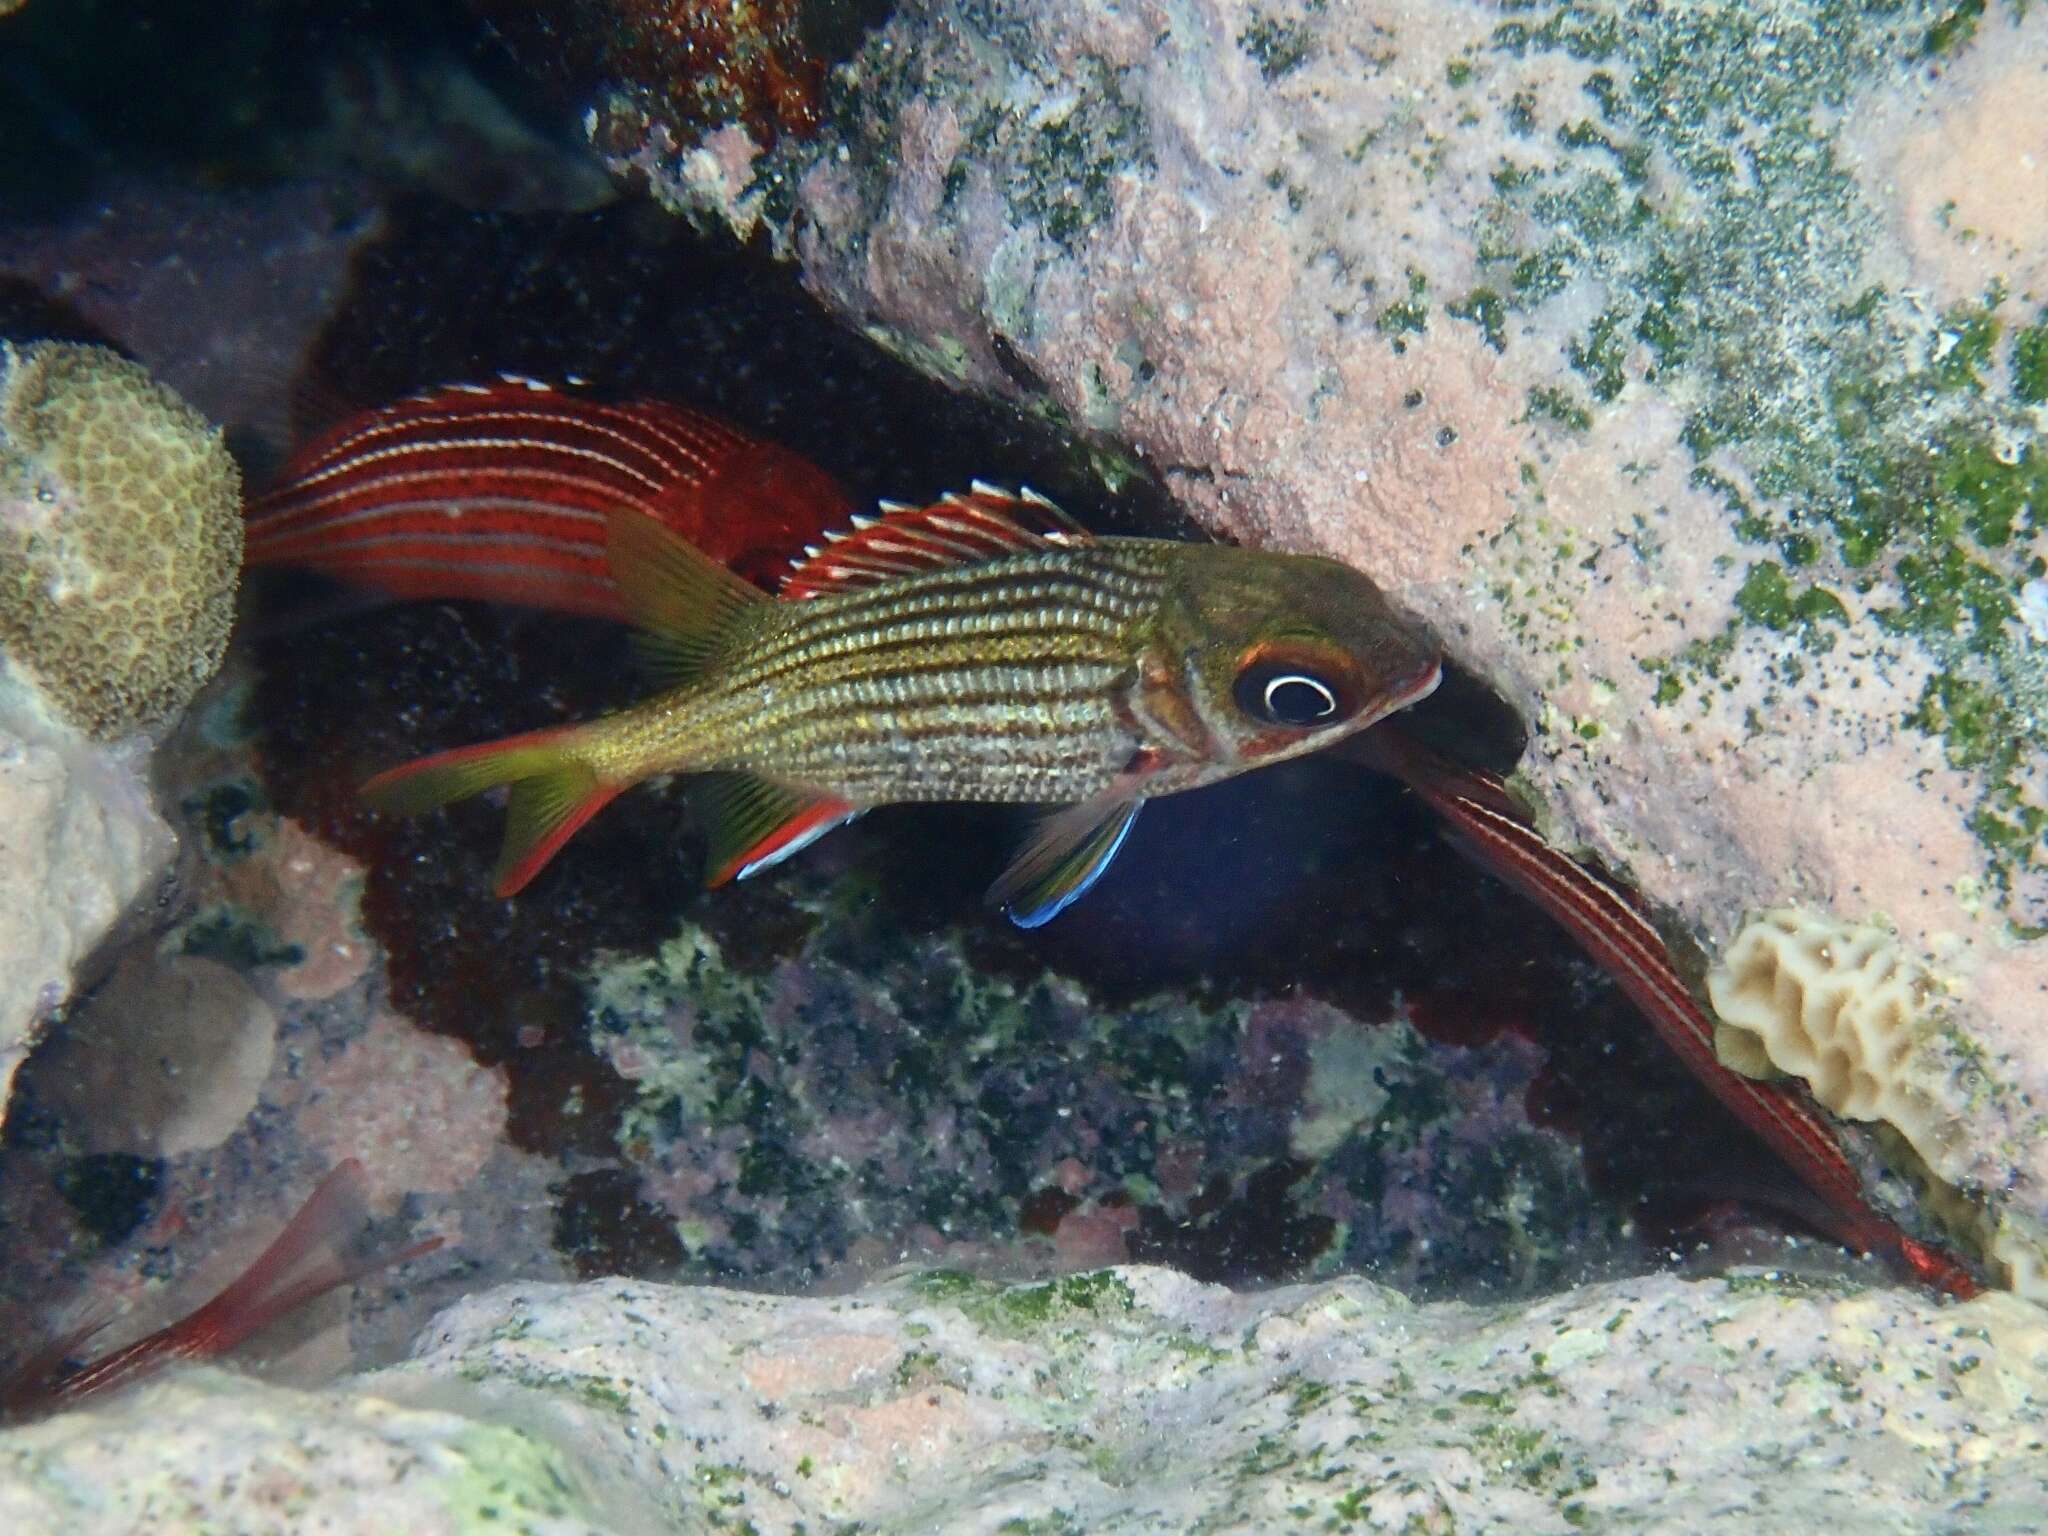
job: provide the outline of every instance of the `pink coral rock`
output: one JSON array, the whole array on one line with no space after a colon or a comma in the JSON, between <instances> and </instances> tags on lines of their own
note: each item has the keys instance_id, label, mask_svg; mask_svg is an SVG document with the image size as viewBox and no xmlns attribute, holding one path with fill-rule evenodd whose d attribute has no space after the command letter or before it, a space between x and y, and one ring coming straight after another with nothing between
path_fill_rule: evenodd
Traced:
<instances>
[{"instance_id":1,"label":"pink coral rock","mask_svg":"<svg viewBox=\"0 0 2048 1536\"><path fill-rule=\"evenodd\" d=\"M332 1060L313 1069L296 1122L299 1135L328 1165L353 1156L363 1164L365 1198L374 1210L390 1211L406 1193L458 1191L474 1178L503 1137L507 1111L504 1073L479 1066L459 1043L428 1034L397 1015L378 1014L365 1032Z\"/></svg>"},{"instance_id":2,"label":"pink coral rock","mask_svg":"<svg viewBox=\"0 0 2048 1536\"><path fill-rule=\"evenodd\" d=\"M361 978L368 969L373 947L358 923L363 870L355 860L319 840L294 821L277 817L269 823L268 836L252 855L224 867L218 880L227 899L261 916L283 942L296 948L302 958L280 970L274 983L287 998L315 1001L335 995Z\"/></svg>"}]
</instances>

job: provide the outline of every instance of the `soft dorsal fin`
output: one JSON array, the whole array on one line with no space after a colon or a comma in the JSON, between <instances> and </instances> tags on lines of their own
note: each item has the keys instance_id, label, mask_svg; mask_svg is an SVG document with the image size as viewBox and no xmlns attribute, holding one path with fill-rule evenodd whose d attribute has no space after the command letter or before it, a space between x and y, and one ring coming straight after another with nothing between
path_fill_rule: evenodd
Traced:
<instances>
[{"instance_id":1,"label":"soft dorsal fin","mask_svg":"<svg viewBox=\"0 0 2048 1536\"><path fill-rule=\"evenodd\" d=\"M607 522L607 553L610 572L629 620L640 630L637 647L642 664L660 686L674 686L696 675L730 634L746 608L770 600L759 589L711 559L654 518L634 511L615 511Z\"/></svg>"},{"instance_id":2,"label":"soft dorsal fin","mask_svg":"<svg viewBox=\"0 0 2048 1536\"><path fill-rule=\"evenodd\" d=\"M968 493L951 493L932 505L920 507L884 502L880 517L855 517L852 530L830 534L823 546L810 546L785 578L779 595L787 601L862 588L897 578L978 563L1021 553L1088 542L1092 536L1052 502L1027 487L1014 494L977 481Z\"/></svg>"}]
</instances>

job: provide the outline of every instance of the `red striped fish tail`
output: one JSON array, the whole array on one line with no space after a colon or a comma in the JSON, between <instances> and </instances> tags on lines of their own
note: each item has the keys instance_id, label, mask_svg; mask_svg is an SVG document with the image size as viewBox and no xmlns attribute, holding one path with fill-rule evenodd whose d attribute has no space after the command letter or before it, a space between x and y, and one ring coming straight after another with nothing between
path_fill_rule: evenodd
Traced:
<instances>
[{"instance_id":1,"label":"red striped fish tail","mask_svg":"<svg viewBox=\"0 0 2048 1536\"><path fill-rule=\"evenodd\" d=\"M67 1331L15 1366L0 1386L0 1422L22 1419L63 1408L141 1379L175 1361L217 1359L275 1321L321 1295L439 1248L443 1240L433 1238L363 1260L351 1260L338 1252L344 1235L362 1222L362 1165L351 1157L330 1172L280 1234L243 1273L205 1305L176 1322L67 1373L64 1359L102 1324Z\"/></svg>"},{"instance_id":2,"label":"red striped fish tail","mask_svg":"<svg viewBox=\"0 0 2048 1536\"><path fill-rule=\"evenodd\" d=\"M1633 895L1547 842L1498 778L1442 759L1393 722L1381 722L1358 740L1367 761L1400 779L1436 811L1475 860L1548 913L1607 971L1701 1084L1774 1150L1837 1217L1839 1235L1853 1246L1901 1261L1919 1280L1966 1298L1981 1289L1974 1277L1947 1255L1916 1242L1870 1203L1832 1125L1804 1092L1784 1082L1755 1080L1723 1066L1714 1048L1714 1022L1674 967L1668 947Z\"/></svg>"}]
</instances>

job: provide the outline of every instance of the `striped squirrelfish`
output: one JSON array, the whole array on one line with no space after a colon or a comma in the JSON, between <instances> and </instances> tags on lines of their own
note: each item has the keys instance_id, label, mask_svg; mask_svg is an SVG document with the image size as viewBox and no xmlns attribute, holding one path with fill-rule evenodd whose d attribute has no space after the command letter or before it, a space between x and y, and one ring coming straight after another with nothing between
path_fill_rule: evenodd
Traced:
<instances>
[{"instance_id":1,"label":"striped squirrelfish","mask_svg":"<svg viewBox=\"0 0 2048 1536\"><path fill-rule=\"evenodd\" d=\"M0 1426L76 1407L80 1402L146 1378L174 1362L218 1359L283 1317L320 1296L441 1248L439 1236L365 1259L351 1259L341 1250L344 1233L362 1222L363 1165L351 1157L330 1171L277 1238L230 1284L197 1310L149 1335L74 1367L69 1359L111 1320L106 1314L93 1315L35 1346L0 1370Z\"/></svg>"},{"instance_id":2,"label":"striped squirrelfish","mask_svg":"<svg viewBox=\"0 0 2048 1536\"><path fill-rule=\"evenodd\" d=\"M1093 537L1042 498L980 486L925 508L894 506L808 553L773 600L644 514L616 511L607 525L609 567L661 692L611 716L439 754L376 776L363 790L373 806L411 814L509 784L508 824L494 889L516 893L586 821L623 790L656 774L701 774L713 886L767 867L870 806L923 800L1057 804L989 893L1023 927L1039 926L1083 893L1111 861L1145 799L1198 787L1330 745L1430 693L1440 678L1440 656L1363 575L1331 559L1147 539Z\"/></svg>"},{"instance_id":3,"label":"striped squirrelfish","mask_svg":"<svg viewBox=\"0 0 2048 1536\"><path fill-rule=\"evenodd\" d=\"M819 528L848 515L853 506L832 478L800 456L700 411L659 400L603 401L522 376L506 375L486 384L449 384L348 418L295 451L275 486L250 505L245 558L250 566L299 566L406 599L477 598L624 619L606 564L604 528L613 509L640 510L747 577L770 579Z\"/></svg>"}]
</instances>

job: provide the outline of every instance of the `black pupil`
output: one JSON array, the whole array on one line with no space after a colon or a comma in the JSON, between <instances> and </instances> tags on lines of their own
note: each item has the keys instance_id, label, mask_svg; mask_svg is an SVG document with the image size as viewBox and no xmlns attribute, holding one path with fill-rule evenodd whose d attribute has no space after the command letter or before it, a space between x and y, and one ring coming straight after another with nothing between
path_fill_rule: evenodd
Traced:
<instances>
[{"instance_id":1,"label":"black pupil","mask_svg":"<svg viewBox=\"0 0 2048 1536\"><path fill-rule=\"evenodd\" d=\"M1325 717L1334 712L1335 702L1330 692L1321 686L1302 677L1283 677L1268 684L1265 693L1265 705L1272 718L1285 724L1306 724Z\"/></svg>"}]
</instances>

